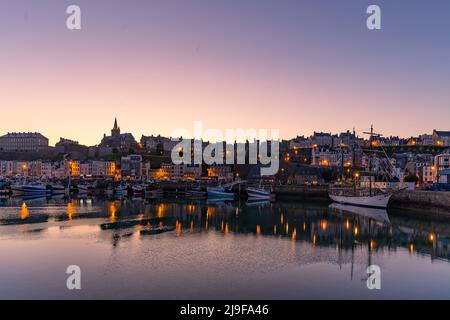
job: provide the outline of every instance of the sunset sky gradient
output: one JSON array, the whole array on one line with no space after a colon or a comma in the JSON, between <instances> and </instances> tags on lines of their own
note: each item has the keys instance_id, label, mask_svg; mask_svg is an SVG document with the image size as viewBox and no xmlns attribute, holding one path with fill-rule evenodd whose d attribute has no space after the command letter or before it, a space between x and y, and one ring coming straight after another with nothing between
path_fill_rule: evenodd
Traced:
<instances>
[{"instance_id":1,"label":"sunset sky gradient","mask_svg":"<svg viewBox=\"0 0 450 320\"><path fill-rule=\"evenodd\" d=\"M204 127L224 129L229 128L279 128L281 137L290 138L300 134L310 135L313 131L340 132L355 127L358 133L365 130L373 123L376 129L387 135L407 136L429 133L434 129L450 130L450 0L425 1L303 0L160 0L151 1L55 0L1 0L0 7L0 134L15 131L39 131L49 138L52 145L61 137L74 139L88 145L98 144L104 133L109 133L116 115L123 132L132 132L137 140L143 134L169 135L177 128L191 129L195 120L202 120ZM366 27L366 9L369 4L379 4L382 10L382 31L369 31ZM66 27L66 6L76 4L82 8L82 31L69 31Z\"/></svg>"}]
</instances>

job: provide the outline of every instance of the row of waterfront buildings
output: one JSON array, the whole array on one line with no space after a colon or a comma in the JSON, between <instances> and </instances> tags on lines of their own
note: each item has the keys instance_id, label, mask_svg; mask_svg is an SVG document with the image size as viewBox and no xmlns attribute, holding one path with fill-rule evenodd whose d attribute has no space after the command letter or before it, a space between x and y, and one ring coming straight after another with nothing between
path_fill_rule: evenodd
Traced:
<instances>
[{"instance_id":1,"label":"row of waterfront buildings","mask_svg":"<svg viewBox=\"0 0 450 320\"><path fill-rule=\"evenodd\" d=\"M89 147L81 145L76 141L62 138L54 147L50 147L48 139L39 133L9 133L0 137L0 159L5 159L0 162L0 176L22 176L52 178L65 178L69 176L151 179L193 179L213 177L228 180L241 176L258 175L252 166L241 166L221 164L208 166L204 165L184 164L175 165L169 161L171 152L179 142L168 137L156 136L141 136L140 143L136 141L131 133L122 133L116 119L110 135L104 135L99 145ZM418 184L424 185L439 182L445 182L446 173L450 170L450 153L447 149L450 145L450 131L440 131L434 130L432 134L404 139L396 137L387 137L375 136L370 140L366 140L349 131L338 134L315 132L310 137L299 136L290 140L279 141L280 174L287 181L291 180L312 183L317 183L323 180L320 176L325 168L342 168L364 170L369 166L368 156L361 151L364 147L410 147L398 150L389 155L389 164L379 160L371 163L372 169L389 167L394 176L401 181L407 177L416 176ZM20 158L24 154L37 154L37 160L31 161L16 160L14 157ZM152 162L148 161L146 155L165 156L164 161ZM12 160L1 155L12 154ZM202 141L202 149L208 144ZM64 160L42 160L57 158ZM222 150L227 150L225 142ZM259 140L252 143L260 144ZM245 148L248 150L248 141Z\"/></svg>"},{"instance_id":2,"label":"row of waterfront buildings","mask_svg":"<svg viewBox=\"0 0 450 320\"><path fill-rule=\"evenodd\" d=\"M202 165L190 165L167 163L160 164L159 168L151 168L150 161L144 161L141 155L129 155L123 157L118 161L93 160L81 161L73 160L51 161L28 161L6 160L0 160L0 177L19 177L45 179L65 179L69 177L98 178L109 178L117 180L125 178L131 179L148 180L167 180L198 179L202 177Z\"/></svg>"}]
</instances>

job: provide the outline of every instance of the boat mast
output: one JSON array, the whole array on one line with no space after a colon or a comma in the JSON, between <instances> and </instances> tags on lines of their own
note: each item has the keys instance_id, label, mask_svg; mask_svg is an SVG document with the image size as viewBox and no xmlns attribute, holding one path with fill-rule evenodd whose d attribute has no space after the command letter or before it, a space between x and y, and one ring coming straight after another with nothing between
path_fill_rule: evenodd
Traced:
<instances>
[{"instance_id":1,"label":"boat mast","mask_svg":"<svg viewBox=\"0 0 450 320\"><path fill-rule=\"evenodd\" d=\"M370 132L364 132L364 134L368 134L370 135L369 142L369 148L370 152L369 161L369 195L372 196L372 175L371 177L372 171L372 159L371 159L373 151L373 146L375 139L373 138L377 137L381 137L383 135L376 133L374 133L373 127L373 123L371 126Z\"/></svg>"}]
</instances>

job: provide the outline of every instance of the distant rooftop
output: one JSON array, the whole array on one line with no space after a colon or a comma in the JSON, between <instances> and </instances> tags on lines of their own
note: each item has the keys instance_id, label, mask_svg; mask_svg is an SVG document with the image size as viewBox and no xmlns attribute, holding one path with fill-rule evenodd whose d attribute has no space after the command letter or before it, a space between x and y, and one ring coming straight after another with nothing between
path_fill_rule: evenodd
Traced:
<instances>
[{"instance_id":1,"label":"distant rooftop","mask_svg":"<svg viewBox=\"0 0 450 320\"><path fill-rule=\"evenodd\" d=\"M24 138L39 137L44 139L48 139L40 133L36 132L9 132L5 135L1 136L1 138Z\"/></svg>"},{"instance_id":2,"label":"distant rooftop","mask_svg":"<svg viewBox=\"0 0 450 320\"><path fill-rule=\"evenodd\" d=\"M445 136L447 136L445 137L450 136L450 131L439 131L435 130L436 134L441 137Z\"/></svg>"}]
</instances>

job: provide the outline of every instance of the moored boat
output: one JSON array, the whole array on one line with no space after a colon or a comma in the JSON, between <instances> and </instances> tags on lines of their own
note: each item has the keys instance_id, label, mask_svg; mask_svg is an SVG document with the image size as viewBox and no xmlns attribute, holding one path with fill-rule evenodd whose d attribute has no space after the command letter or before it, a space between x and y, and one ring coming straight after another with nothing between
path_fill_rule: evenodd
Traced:
<instances>
[{"instance_id":1,"label":"moored boat","mask_svg":"<svg viewBox=\"0 0 450 320\"><path fill-rule=\"evenodd\" d=\"M220 186L216 187L208 187L207 189L207 193L208 197L215 198L226 199L233 200L235 196L233 192L230 189Z\"/></svg>"},{"instance_id":2,"label":"moored boat","mask_svg":"<svg viewBox=\"0 0 450 320\"><path fill-rule=\"evenodd\" d=\"M370 135L369 142L369 149L361 151L367 154L367 164L363 172L355 172L353 180L351 184L347 182L330 186L329 191L329 197L334 201L341 204L378 208L387 208L390 199L394 193L403 189L383 188L377 186L377 181L392 181L399 178L394 176L391 161L382 147L380 145L381 150L374 150L373 146L377 145L377 141L382 135L374 132L372 125L370 132L363 132ZM377 166L373 165L375 159Z\"/></svg>"},{"instance_id":3,"label":"moored boat","mask_svg":"<svg viewBox=\"0 0 450 320\"><path fill-rule=\"evenodd\" d=\"M272 190L263 188L264 187L247 187L247 189L246 189L249 199L264 199L269 200L273 198L274 198L274 193L273 195Z\"/></svg>"},{"instance_id":4,"label":"moored boat","mask_svg":"<svg viewBox=\"0 0 450 320\"><path fill-rule=\"evenodd\" d=\"M388 203L393 193L394 192L388 191L384 191L380 189L375 189L371 190L363 188L345 187L330 187L329 193L329 197L334 201L341 204L353 205L360 206L378 208L387 208Z\"/></svg>"},{"instance_id":5,"label":"moored boat","mask_svg":"<svg viewBox=\"0 0 450 320\"><path fill-rule=\"evenodd\" d=\"M20 184L15 184L11 187L14 194L17 195L42 195L51 194L51 190L52 191L50 186L44 183L40 182L31 182L29 183Z\"/></svg>"}]
</instances>

